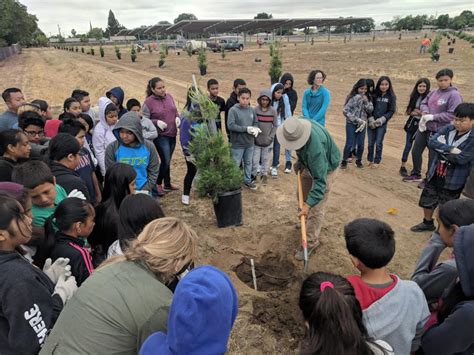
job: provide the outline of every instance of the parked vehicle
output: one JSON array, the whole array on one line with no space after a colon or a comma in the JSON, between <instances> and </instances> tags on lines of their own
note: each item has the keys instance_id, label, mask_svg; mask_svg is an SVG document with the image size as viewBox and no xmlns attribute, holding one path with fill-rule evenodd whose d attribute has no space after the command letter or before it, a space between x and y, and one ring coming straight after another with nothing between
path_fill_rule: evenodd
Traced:
<instances>
[{"instance_id":1,"label":"parked vehicle","mask_svg":"<svg viewBox=\"0 0 474 355\"><path fill-rule=\"evenodd\" d=\"M207 45L208 43L208 48L214 52L220 51L222 46L224 47L224 50L241 51L244 49L243 37L239 36L222 36L220 37L212 37L208 40Z\"/></svg>"},{"instance_id":2,"label":"parked vehicle","mask_svg":"<svg viewBox=\"0 0 474 355\"><path fill-rule=\"evenodd\" d=\"M192 49L192 53L194 54L199 52L202 48L206 49L207 48L207 44L205 41L195 40L190 40L186 42L185 47L186 48L191 47Z\"/></svg>"}]
</instances>

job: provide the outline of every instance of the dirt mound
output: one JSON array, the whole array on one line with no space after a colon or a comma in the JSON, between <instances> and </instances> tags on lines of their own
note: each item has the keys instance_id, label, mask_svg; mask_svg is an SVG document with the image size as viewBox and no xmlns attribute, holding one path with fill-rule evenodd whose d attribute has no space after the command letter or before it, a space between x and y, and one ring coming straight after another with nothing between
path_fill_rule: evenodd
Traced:
<instances>
[{"instance_id":1,"label":"dirt mound","mask_svg":"<svg viewBox=\"0 0 474 355\"><path fill-rule=\"evenodd\" d=\"M266 252L259 261L254 260L257 285L257 291L272 291L285 289L294 281L295 271L295 266L287 259L281 256L275 255L270 252ZM251 268L250 257L243 257L241 263L234 270L239 278L241 280L249 287L254 288Z\"/></svg>"}]
</instances>

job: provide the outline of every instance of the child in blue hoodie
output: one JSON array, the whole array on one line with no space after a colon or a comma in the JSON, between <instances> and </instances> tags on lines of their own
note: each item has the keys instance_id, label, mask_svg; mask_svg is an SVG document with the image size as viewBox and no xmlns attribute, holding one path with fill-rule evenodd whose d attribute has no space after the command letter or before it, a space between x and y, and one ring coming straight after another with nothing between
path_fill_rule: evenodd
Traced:
<instances>
[{"instance_id":1,"label":"child in blue hoodie","mask_svg":"<svg viewBox=\"0 0 474 355\"><path fill-rule=\"evenodd\" d=\"M227 345L231 330L238 313L238 299L236 291L231 281L227 275L213 266L202 266L192 270L179 282L174 294L168 319L168 333L157 332L148 337L140 351L140 355L151 355L159 354L163 355L180 354L207 355L212 354L224 354L227 350Z\"/></svg>"},{"instance_id":2,"label":"child in blue hoodie","mask_svg":"<svg viewBox=\"0 0 474 355\"><path fill-rule=\"evenodd\" d=\"M150 192L155 185L158 175L159 163L158 154L154 144L144 139L142 127L140 119L136 112L127 112L118 122L113 131L117 140L107 146L105 159L106 169L108 169L117 162L131 165L137 173L136 182L136 191Z\"/></svg>"}]
</instances>

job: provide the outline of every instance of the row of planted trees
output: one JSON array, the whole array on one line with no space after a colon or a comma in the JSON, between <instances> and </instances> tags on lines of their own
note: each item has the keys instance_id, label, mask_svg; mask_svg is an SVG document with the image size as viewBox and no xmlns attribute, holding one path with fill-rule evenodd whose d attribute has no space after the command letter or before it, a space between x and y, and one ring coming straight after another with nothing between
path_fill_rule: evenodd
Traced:
<instances>
[{"instance_id":1,"label":"row of planted trees","mask_svg":"<svg viewBox=\"0 0 474 355\"><path fill-rule=\"evenodd\" d=\"M276 42L270 45L270 65L268 73L272 83L278 82L282 72L282 58L280 43ZM207 59L207 53L205 48L201 48L198 52L197 61L198 66L201 75L206 75L208 66ZM74 46L56 46L53 48L60 50L65 50L73 52L80 52L87 55L95 56L95 49L91 46L88 50L84 47ZM152 46L148 43L147 47L142 47L138 45L132 45L130 48L130 58L133 63L136 62L139 53L146 50L151 54L153 50ZM158 67L163 69L167 57L169 53L169 46L162 44L159 48L159 54ZM116 46L114 48L115 55L118 60L122 60L122 51L120 47ZM193 55L193 50L191 46L187 46L185 50L191 59ZM100 57L104 58L105 54L105 50L102 44L99 48ZM224 46L221 46L220 54L224 61L226 57ZM261 59L256 60L257 62L261 62Z\"/></svg>"}]
</instances>

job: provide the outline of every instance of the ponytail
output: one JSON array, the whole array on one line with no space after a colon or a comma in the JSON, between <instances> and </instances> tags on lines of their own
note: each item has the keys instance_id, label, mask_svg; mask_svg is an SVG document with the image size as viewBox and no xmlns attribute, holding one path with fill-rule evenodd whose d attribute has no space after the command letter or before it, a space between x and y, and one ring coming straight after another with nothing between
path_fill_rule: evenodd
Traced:
<instances>
[{"instance_id":1,"label":"ponytail","mask_svg":"<svg viewBox=\"0 0 474 355\"><path fill-rule=\"evenodd\" d=\"M162 78L157 77L153 77L153 78L149 80L147 85L146 92L146 97L149 97L153 95L153 93L152 89L154 89L157 83L164 80L160 79Z\"/></svg>"},{"instance_id":2,"label":"ponytail","mask_svg":"<svg viewBox=\"0 0 474 355\"><path fill-rule=\"evenodd\" d=\"M303 283L300 295L299 306L309 327L307 337L302 348L302 354L346 354L373 355L372 351L367 343L368 337L366 329L362 321L362 311L359 303L355 296L354 290L348 281L340 276L321 272L310 275Z\"/></svg>"},{"instance_id":3,"label":"ponytail","mask_svg":"<svg viewBox=\"0 0 474 355\"><path fill-rule=\"evenodd\" d=\"M77 198L66 198L58 205L54 213L46 220L45 227L45 237L43 243L38 248L38 250L35 256L35 265L36 265L42 268L46 259L50 257L55 245L55 235L57 231L64 232L70 230L73 224L79 222L86 222L87 218L94 215L94 209L91 204L84 200Z\"/></svg>"}]
</instances>

